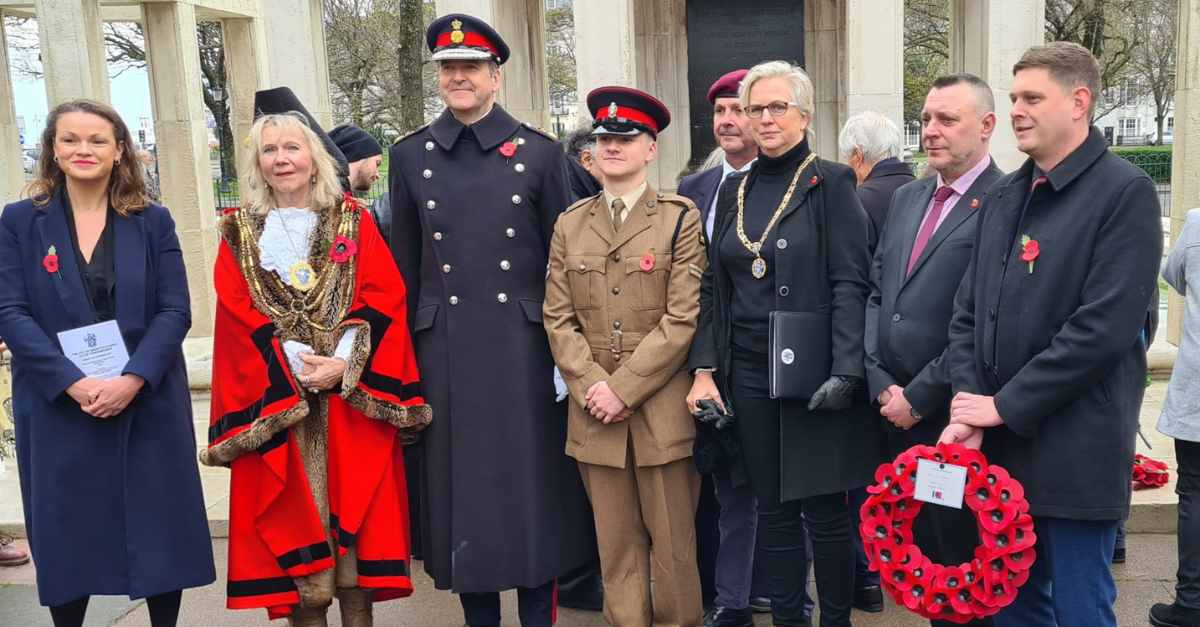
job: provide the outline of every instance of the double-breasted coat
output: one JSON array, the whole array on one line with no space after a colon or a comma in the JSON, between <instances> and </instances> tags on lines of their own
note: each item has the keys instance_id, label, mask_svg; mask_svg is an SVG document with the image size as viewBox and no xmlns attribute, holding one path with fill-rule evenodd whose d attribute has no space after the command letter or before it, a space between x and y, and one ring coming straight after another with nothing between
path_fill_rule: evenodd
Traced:
<instances>
[{"instance_id":1,"label":"double-breasted coat","mask_svg":"<svg viewBox=\"0 0 1200 627\"><path fill-rule=\"evenodd\" d=\"M1147 368L1143 331L1162 253L1161 215L1155 185L1145 173L1109 151L1102 133L1094 126L1086 141L1047 174L1047 182L1031 191L1035 171L1032 159L995 183L983 200L972 258L956 295L947 356L953 391L990 395L1004 424L985 430L983 449L990 462L1004 466L1024 487L1032 515L1083 520L1119 520L1129 512L1130 475ZM1021 257L1023 235L1039 243L1032 269Z\"/></svg>"},{"instance_id":2,"label":"double-breasted coat","mask_svg":"<svg viewBox=\"0 0 1200 627\"><path fill-rule=\"evenodd\" d=\"M390 150L389 188L392 205L391 247L408 289L410 321L425 397L436 418L422 436L424 462L418 530L425 567L439 588L469 593L538 586L585 562L594 554L587 503L577 467L561 450L566 434L566 405L555 402L554 367L542 322L547 256L554 220L569 205L565 155L555 140L519 122L496 104L490 114L466 127L447 110L431 124L398 141Z\"/></svg>"},{"instance_id":3,"label":"double-breasted coat","mask_svg":"<svg viewBox=\"0 0 1200 627\"><path fill-rule=\"evenodd\" d=\"M700 277L706 261L698 214L691 202L678 195L658 193L648 186L616 234L603 193L579 202L559 218L553 237L544 311L546 332L571 397L565 453L582 463L624 468L629 444L637 466L657 466L691 456L696 424L685 403L692 377L684 368L698 318ZM634 412L627 420L605 425L586 411L586 391L598 381L607 381L612 390Z\"/></svg>"},{"instance_id":4,"label":"double-breasted coat","mask_svg":"<svg viewBox=\"0 0 1200 627\"><path fill-rule=\"evenodd\" d=\"M215 579L212 550L199 477L191 402L181 344L192 322L183 255L168 210L154 203L129 216L114 215L115 316L131 359L123 370L145 379L144 387L124 411L112 418L97 419L84 413L64 391L84 374L61 352L56 333L96 322L75 258L62 189L42 208L27 200L8 205L0 216L0 331L13 353L13 400L21 490L27 531L36 565L39 597L43 605L59 605L90 594L120 594L138 598L210 583ZM60 264L52 273L42 263L53 245Z\"/></svg>"},{"instance_id":5,"label":"double-breasted coat","mask_svg":"<svg viewBox=\"0 0 1200 627\"><path fill-rule=\"evenodd\" d=\"M830 313L832 321L831 374L864 379L863 338L865 304L869 290L868 217L855 194L853 173L847 166L817 158L802 178L770 237L775 239L774 271L775 291L774 310ZM743 437L743 442L779 442L780 501L845 491L867 485L882 458L884 445L878 414L871 409L864 391L848 410L809 412L806 399L781 401L778 419L742 421L739 429L759 432L752 438ZM702 282L700 320L688 368L717 367L714 379L724 400L730 401L731 279L719 256L721 238L735 237L736 196L743 174L732 174L720 190L712 244L709 248L709 267ZM754 469L756 464L765 464L764 456L744 447L744 459L752 477L775 471Z\"/></svg>"}]
</instances>

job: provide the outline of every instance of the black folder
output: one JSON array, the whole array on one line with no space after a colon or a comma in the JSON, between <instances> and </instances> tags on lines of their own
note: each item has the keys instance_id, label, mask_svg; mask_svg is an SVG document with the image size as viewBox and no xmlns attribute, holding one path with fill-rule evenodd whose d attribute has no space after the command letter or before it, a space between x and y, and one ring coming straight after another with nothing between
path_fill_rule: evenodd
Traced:
<instances>
[{"instance_id":1,"label":"black folder","mask_svg":"<svg viewBox=\"0 0 1200 627\"><path fill-rule=\"evenodd\" d=\"M809 399L829 377L831 369L831 315L827 313L806 312L772 311L769 315L769 334L770 366L769 377L770 397L777 399Z\"/></svg>"}]
</instances>

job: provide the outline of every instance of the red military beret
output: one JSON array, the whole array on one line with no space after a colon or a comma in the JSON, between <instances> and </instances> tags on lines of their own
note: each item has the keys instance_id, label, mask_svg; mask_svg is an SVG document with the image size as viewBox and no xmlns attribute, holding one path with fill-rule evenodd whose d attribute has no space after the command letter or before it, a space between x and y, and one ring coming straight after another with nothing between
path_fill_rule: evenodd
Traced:
<instances>
[{"instance_id":1,"label":"red military beret","mask_svg":"<svg viewBox=\"0 0 1200 627\"><path fill-rule=\"evenodd\" d=\"M707 93L707 98L710 104L715 104L715 100L720 97L737 97L741 82L748 73L748 69L738 69L725 74L715 81Z\"/></svg>"}]
</instances>

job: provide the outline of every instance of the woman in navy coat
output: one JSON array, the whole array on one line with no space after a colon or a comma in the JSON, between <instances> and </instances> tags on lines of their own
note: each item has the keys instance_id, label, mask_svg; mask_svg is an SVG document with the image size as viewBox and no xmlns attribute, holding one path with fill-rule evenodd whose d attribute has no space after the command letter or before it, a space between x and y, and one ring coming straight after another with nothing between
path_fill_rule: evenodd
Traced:
<instances>
[{"instance_id":1,"label":"woman in navy coat","mask_svg":"<svg viewBox=\"0 0 1200 627\"><path fill-rule=\"evenodd\" d=\"M56 627L81 625L90 594L147 598L153 626L176 624L182 588L206 585L216 579L198 472L192 412L181 345L190 325L190 304L181 249L169 211L149 202L127 127L113 108L79 99L54 108L43 133L39 175L27 191L28 199L6 206L0 217L0 332L13 354L13 393L18 465L27 532L36 566L40 602L49 607ZM104 379L89 377L63 354L57 333L110 320L116 320L130 357L120 376Z\"/></svg>"}]
</instances>

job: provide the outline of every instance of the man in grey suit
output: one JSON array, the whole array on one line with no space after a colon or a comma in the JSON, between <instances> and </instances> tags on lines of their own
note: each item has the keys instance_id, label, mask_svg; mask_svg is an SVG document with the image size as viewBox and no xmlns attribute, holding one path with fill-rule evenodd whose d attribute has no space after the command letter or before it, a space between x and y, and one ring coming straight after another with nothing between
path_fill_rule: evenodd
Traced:
<instances>
[{"instance_id":1,"label":"man in grey suit","mask_svg":"<svg viewBox=\"0 0 1200 627\"><path fill-rule=\"evenodd\" d=\"M954 74L937 79L927 97L922 113L923 142L935 175L906 184L895 192L875 254L871 276L872 290L867 303L865 341L866 367L869 390L889 424L888 443L893 456L916 444L935 444L947 423L951 388L944 358L955 293L973 250L978 209L986 189L1003 174L990 159L989 142L996 125L993 95L986 82L971 74ZM915 541L934 562L944 563L971 561L978 539L975 523L969 511L937 506L924 507L914 526ZM991 625L990 619L971 624ZM931 620L932 625L950 624Z\"/></svg>"}]
</instances>

